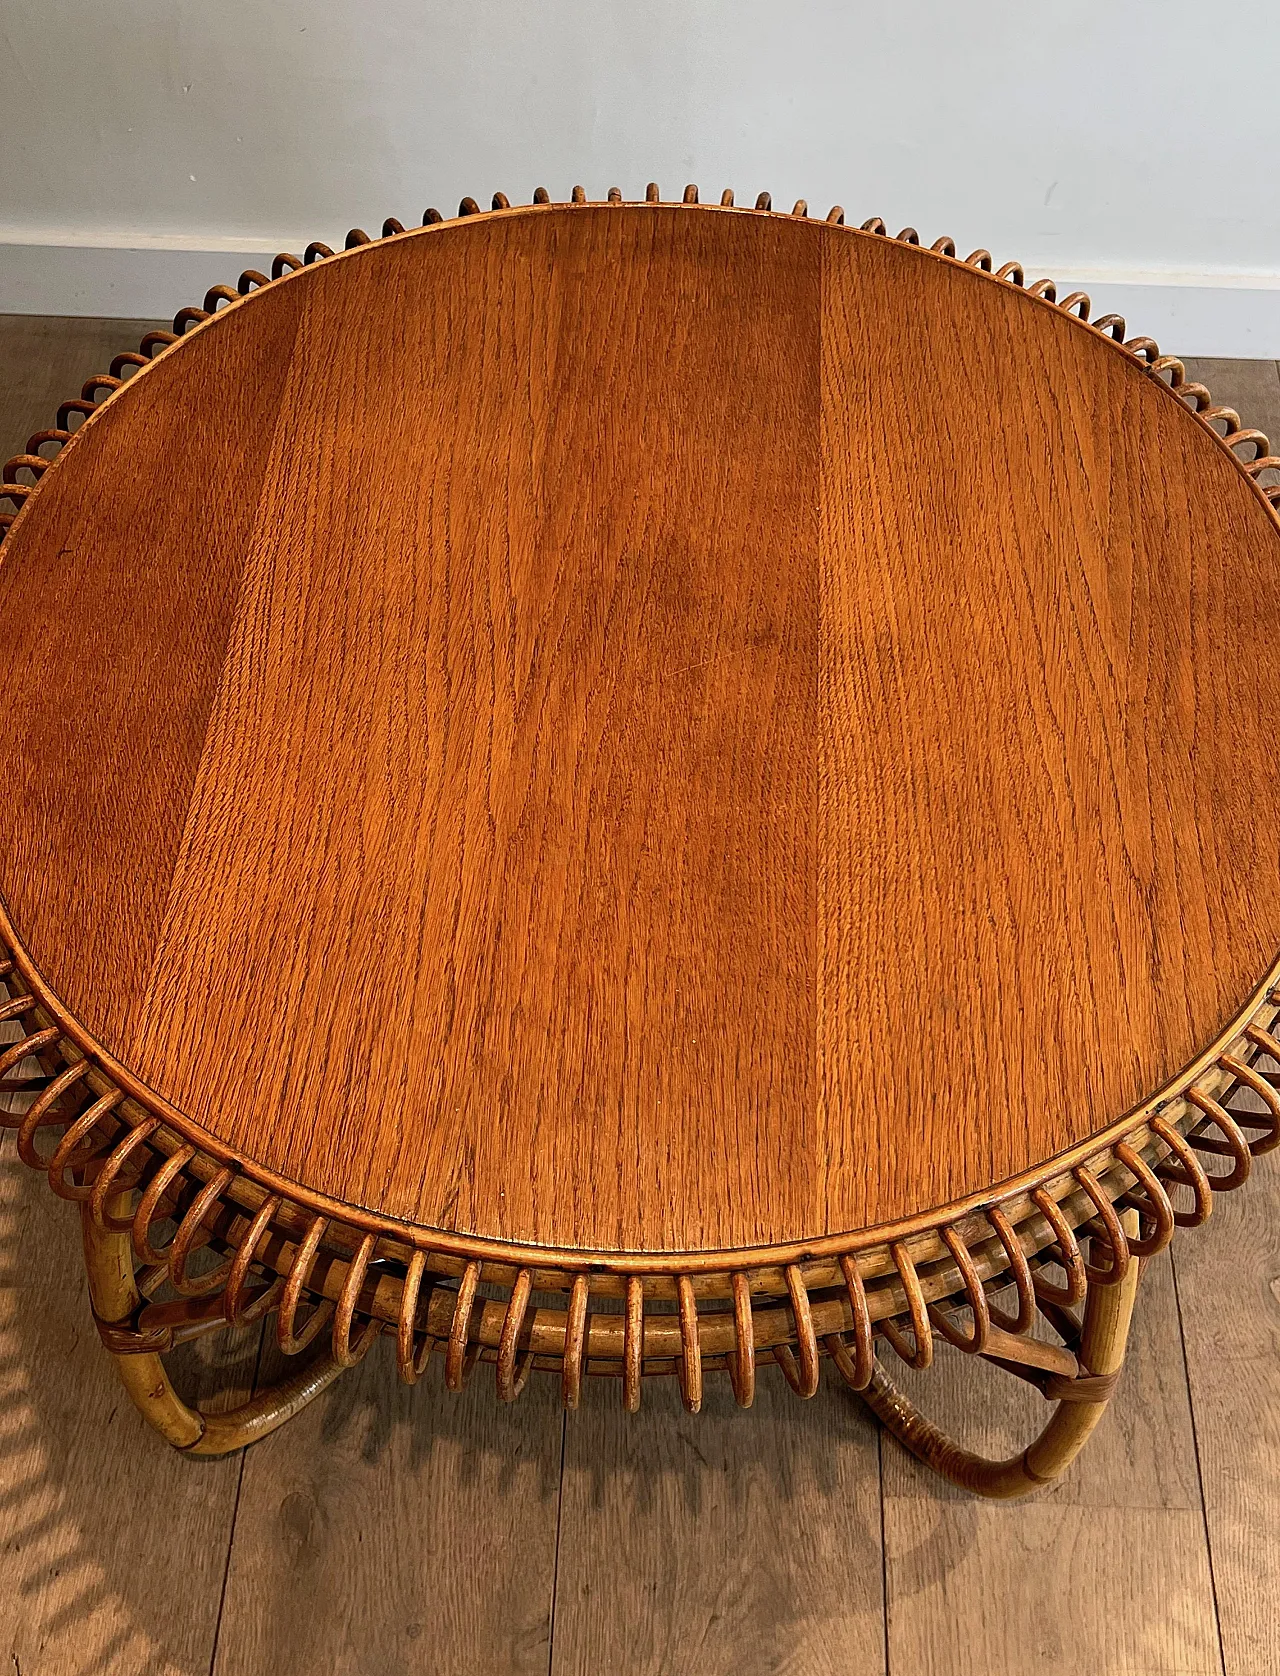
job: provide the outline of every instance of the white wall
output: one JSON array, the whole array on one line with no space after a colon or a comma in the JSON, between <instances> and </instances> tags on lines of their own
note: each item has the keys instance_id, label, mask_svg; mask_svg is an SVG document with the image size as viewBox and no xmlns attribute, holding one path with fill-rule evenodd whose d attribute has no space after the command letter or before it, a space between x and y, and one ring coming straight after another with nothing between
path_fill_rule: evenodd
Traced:
<instances>
[{"instance_id":1,"label":"white wall","mask_svg":"<svg viewBox=\"0 0 1280 1676\"><path fill-rule=\"evenodd\" d=\"M375 231L386 213L415 220L429 202L451 213L461 195L527 197L538 183L560 197L577 181L594 197L616 182L631 197L656 178L669 196L696 180L706 195L731 183L742 200L767 187L779 199L915 224L929 240L944 232L1061 278L1087 277L1096 296L1184 353L1280 355L1280 209L1273 162L1280 150L1280 7L1257 0L1146 0L1086 8L1005 0L629 0L0 0L0 311L167 314L259 252L341 237L352 223Z\"/></svg>"}]
</instances>

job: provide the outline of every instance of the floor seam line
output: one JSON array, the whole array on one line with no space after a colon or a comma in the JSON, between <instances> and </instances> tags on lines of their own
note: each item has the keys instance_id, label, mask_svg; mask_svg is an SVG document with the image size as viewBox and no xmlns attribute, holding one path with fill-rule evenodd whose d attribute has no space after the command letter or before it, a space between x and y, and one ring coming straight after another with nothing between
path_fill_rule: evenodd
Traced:
<instances>
[{"instance_id":1,"label":"floor seam line","mask_svg":"<svg viewBox=\"0 0 1280 1676\"><path fill-rule=\"evenodd\" d=\"M883 1656L885 1676L890 1676L890 1651L888 1565L886 1527L886 1500L884 1474L884 1427L877 1425L877 1446L881 1547Z\"/></svg>"},{"instance_id":2,"label":"floor seam line","mask_svg":"<svg viewBox=\"0 0 1280 1676\"><path fill-rule=\"evenodd\" d=\"M1221 1612L1218 1593L1212 1538L1209 1524L1197 1422L1186 1341L1186 1335L1175 1254L1170 1250L1170 1267L1173 1285L1193 1447L1205 1542L1220 1666L1224 1676L1227 1671Z\"/></svg>"},{"instance_id":3,"label":"floor seam line","mask_svg":"<svg viewBox=\"0 0 1280 1676\"><path fill-rule=\"evenodd\" d=\"M230 1570L237 1531L238 1515L245 1471L247 1448L240 1450L240 1458L230 1523L227 1552L214 1627L209 1670L209 1676L215 1676L220 1638L228 1587ZM255 1359L252 1390L256 1394L261 1371L263 1343L263 1334L260 1329Z\"/></svg>"},{"instance_id":4,"label":"floor seam line","mask_svg":"<svg viewBox=\"0 0 1280 1676\"><path fill-rule=\"evenodd\" d=\"M554 1656L554 1640L557 1602L564 1491L565 1467L567 1439L567 1410L562 1410L561 1416L562 1422L561 1453L557 1505L557 1513L548 1637L548 1676L553 1676Z\"/></svg>"}]
</instances>

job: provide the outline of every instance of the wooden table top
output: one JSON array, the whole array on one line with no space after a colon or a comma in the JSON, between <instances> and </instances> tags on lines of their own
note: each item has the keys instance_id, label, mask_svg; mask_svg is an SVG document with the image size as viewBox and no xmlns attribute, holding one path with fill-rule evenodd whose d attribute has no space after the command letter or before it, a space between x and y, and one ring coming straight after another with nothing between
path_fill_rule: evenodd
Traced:
<instances>
[{"instance_id":1,"label":"wooden table top","mask_svg":"<svg viewBox=\"0 0 1280 1676\"><path fill-rule=\"evenodd\" d=\"M1280 948L1278 527L1258 491L1201 422L1119 348L1043 301L959 263L843 226L704 206L536 207L429 227L312 266L230 307L135 376L67 446L5 544L0 569L0 889L13 932L77 1028L166 1110L300 1190L433 1229L574 1251L705 1252L797 1242L908 1220L1046 1167L1157 1092L1240 1015Z\"/></svg>"}]
</instances>

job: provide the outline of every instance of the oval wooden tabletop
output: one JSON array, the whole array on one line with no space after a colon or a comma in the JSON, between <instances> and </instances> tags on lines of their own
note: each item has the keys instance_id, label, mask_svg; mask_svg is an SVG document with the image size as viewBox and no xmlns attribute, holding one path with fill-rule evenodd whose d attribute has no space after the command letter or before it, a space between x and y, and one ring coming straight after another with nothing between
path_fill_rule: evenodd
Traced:
<instances>
[{"instance_id":1,"label":"oval wooden tabletop","mask_svg":"<svg viewBox=\"0 0 1280 1676\"><path fill-rule=\"evenodd\" d=\"M729 210L643 205L555 207L463 220L351 252L252 295L139 374L67 448L5 545L0 570L0 888L18 936L63 1004L133 1076L224 1143L309 1190L437 1229L586 1250L701 1251L801 1240L911 1217L1039 1166L1153 1094L1238 1013L1280 947L1278 529L1240 470L1193 416L1103 338L1011 286L906 246L840 227Z\"/></svg>"}]
</instances>

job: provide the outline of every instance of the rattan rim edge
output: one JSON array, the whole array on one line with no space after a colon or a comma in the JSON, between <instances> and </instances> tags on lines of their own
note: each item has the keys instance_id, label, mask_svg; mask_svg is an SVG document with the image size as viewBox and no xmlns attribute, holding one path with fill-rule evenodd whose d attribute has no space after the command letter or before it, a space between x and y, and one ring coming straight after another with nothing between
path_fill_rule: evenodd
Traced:
<instances>
[{"instance_id":1,"label":"rattan rim edge","mask_svg":"<svg viewBox=\"0 0 1280 1676\"><path fill-rule=\"evenodd\" d=\"M1075 1230L1111 1240L1111 1278L1120 1278L1131 1243L1101 1211L1129 1201L1140 1185L1155 1231L1138 1243L1159 1250L1179 1223L1191 1226L1206 1219L1213 1189L1239 1185L1250 1158L1280 1143L1280 1096L1268 1101L1271 1117L1223 1109L1243 1083L1220 1063L1232 1057L1261 1085L1250 1061L1269 1056L1245 1032L1268 1031L1280 1015L1280 959L1218 1039L1151 1097L1075 1146L1015 1178L903 1220L808 1241L684 1253L591 1252L447 1233L339 1202L286 1179L225 1146L128 1072L65 1008L24 947L0 899L0 979L7 954L33 1001L16 1019L33 1031L52 1031L60 1065L86 1060L85 1088L115 1088L120 1113L159 1125L139 1150L168 1160L179 1206L188 1187L202 1200L201 1235L245 1198L259 1207L278 1200L266 1223L325 1224L313 1250L322 1273L295 1276L301 1244L282 1243L280 1279L297 1278L296 1294L338 1305L350 1358L352 1320L397 1322L408 1281L366 1271L379 1242L390 1252L419 1253L438 1275L459 1278L461 1290L444 1292L453 1345L463 1292L479 1278L522 1293L519 1320L511 1321L516 1299L475 1299L461 1325L462 1351L498 1362L500 1394L516 1395L509 1363L520 1334L531 1366L563 1369L567 1403L572 1374L619 1371L618 1356L592 1357L592 1320L599 1338L613 1330L593 1316L571 1333L567 1312L524 1309L530 1283L567 1291L585 1283L605 1295L639 1299L639 1372L678 1372L688 1407L700 1403L701 1368L734 1367L740 1354L722 1312L698 1315L698 1300L725 1297L721 1282L743 1280L755 1340L763 1349L800 1350L787 1376L796 1388L807 1364L860 1325L853 1280L845 1271L848 1302L833 1311L831 1292L842 1260L873 1283L860 1324L911 1317L918 1354L924 1314L947 1299L967 1302L975 1326L966 1349L978 1348L978 1315L987 1309L964 1276L957 1249L981 1284L1014 1272L1010 1250L995 1240L994 1211L1011 1223L1022 1255L1041 1261L1054 1233L1033 1195L1053 1201L1079 1259ZM984 250L960 262L949 239L926 251L911 228L897 237L923 256L965 267L990 283L1015 285L1031 301L1064 315L1141 369L1218 442L1278 525L1280 488L1264 489L1258 477L1273 464L1266 438L1220 407L1148 338L1124 339L1125 321L1114 315L1092 323L1083 292L1059 301L1052 281L1027 286L1020 264L994 265ZM56 432L39 433L4 469L0 492L17 510L0 518L0 541L15 527L54 463L39 452L53 441L61 454L80 432L69 428L73 408L87 424L135 375L268 285L277 285L336 253L314 244L304 258L277 256L270 279L249 269L237 289L213 287L203 310L181 309L172 334L147 334L142 353L117 356L110 375L87 381L79 401L63 404ZM560 209L542 193L532 206L511 207L499 193L489 213L464 199L458 219ZM1164 1186L1198 1173L1194 1212L1172 1213ZM1199 1168L1191 1151L1236 1155L1232 1171L1213 1177ZM764 193L754 210L736 210L729 193L717 209L747 214L775 214ZM678 1300L680 1313L652 1315L644 1299ZM456 225L429 211L418 235ZM354 229L342 257L377 241ZM850 235L888 236L874 217ZM384 239L405 234L399 223L387 222ZM1246 1141L1236 1119L1264 1135ZM1206 1112L1224 1140L1205 1135ZM50 1124L71 1123L76 1114L51 1114ZM408 1323L410 1344L420 1326L416 1313ZM696 189L688 188L682 203L698 205ZM826 221L844 226L838 208ZM630 1336L622 1359L632 1367ZM578 187L571 204L588 203ZM651 186L645 202L661 202Z\"/></svg>"}]
</instances>

